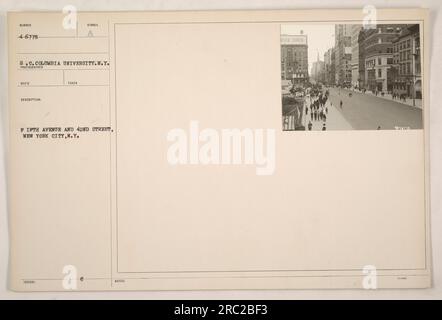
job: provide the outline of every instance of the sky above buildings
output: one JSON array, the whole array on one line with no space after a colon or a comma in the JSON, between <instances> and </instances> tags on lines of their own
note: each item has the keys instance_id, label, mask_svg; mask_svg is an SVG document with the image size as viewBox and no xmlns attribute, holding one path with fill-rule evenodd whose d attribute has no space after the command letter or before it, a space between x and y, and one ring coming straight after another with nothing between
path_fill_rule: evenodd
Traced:
<instances>
[{"instance_id":1,"label":"sky above buildings","mask_svg":"<svg viewBox=\"0 0 442 320\"><path fill-rule=\"evenodd\" d=\"M301 34L301 30L303 30L303 34L308 36L308 55L309 71L311 70L313 62L317 61L317 56L319 51L320 60L324 61L324 54L326 51L334 46L335 38L334 39L335 29L335 24L317 24L313 25L303 24L288 24L286 25L281 25L281 34L296 35Z\"/></svg>"}]
</instances>

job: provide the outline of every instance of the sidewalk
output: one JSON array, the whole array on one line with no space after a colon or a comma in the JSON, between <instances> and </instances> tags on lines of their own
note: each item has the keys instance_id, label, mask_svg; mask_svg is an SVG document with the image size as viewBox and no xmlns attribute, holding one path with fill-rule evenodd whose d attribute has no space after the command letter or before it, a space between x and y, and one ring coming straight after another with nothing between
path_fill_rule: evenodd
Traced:
<instances>
[{"instance_id":1,"label":"sidewalk","mask_svg":"<svg viewBox=\"0 0 442 320\"><path fill-rule=\"evenodd\" d=\"M330 99L328 99L326 103L328 110L327 118L326 123L326 130L352 130L353 128L347 120L343 116L339 110L337 109L335 105L331 105ZM309 109L308 115L304 118L306 122L306 130L308 130L308 124L310 120L313 124L312 131L321 131L323 126L324 122L320 120L316 121L311 119L310 111L311 111L310 103L309 99L306 99L307 105ZM305 109L304 112L305 115Z\"/></svg>"},{"instance_id":2,"label":"sidewalk","mask_svg":"<svg viewBox=\"0 0 442 320\"><path fill-rule=\"evenodd\" d=\"M380 98L396 102L421 109L422 109L422 100L420 99L415 99L415 105L413 106L413 99L407 97L405 101L398 99L393 99L391 94L384 94L384 96L383 97L380 93L376 96L373 92L368 90L364 93L363 92L352 89L343 89L341 90L345 90L361 94L366 94L374 96Z\"/></svg>"}]
</instances>

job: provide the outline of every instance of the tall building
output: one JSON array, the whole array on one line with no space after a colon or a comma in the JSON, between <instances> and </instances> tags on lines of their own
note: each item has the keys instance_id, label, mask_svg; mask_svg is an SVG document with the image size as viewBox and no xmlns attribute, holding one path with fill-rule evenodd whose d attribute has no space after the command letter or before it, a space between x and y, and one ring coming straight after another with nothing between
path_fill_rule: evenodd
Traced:
<instances>
[{"instance_id":1,"label":"tall building","mask_svg":"<svg viewBox=\"0 0 442 320\"><path fill-rule=\"evenodd\" d=\"M335 24L335 56L336 66L335 64L336 72L336 83L340 85L351 85L352 79L351 58L352 54L351 41L352 25L346 24Z\"/></svg>"},{"instance_id":2,"label":"tall building","mask_svg":"<svg viewBox=\"0 0 442 320\"><path fill-rule=\"evenodd\" d=\"M333 59L334 54L333 53L334 49L330 47L324 54L324 83L328 85L333 85L335 81L334 68L334 57Z\"/></svg>"},{"instance_id":3,"label":"tall building","mask_svg":"<svg viewBox=\"0 0 442 320\"><path fill-rule=\"evenodd\" d=\"M336 83L336 52L335 48L331 48L331 58L330 75L330 85L335 85Z\"/></svg>"},{"instance_id":4,"label":"tall building","mask_svg":"<svg viewBox=\"0 0 442 320\"><path fill-rule=\"evenodd\" d=\"M352 25L351 30L351 82L353 87L359 87L359 76L360 78L359 71L359 34L363 26L359 25Z\"/></svg>"},{"instance_id":5,"label":"tall building","mask_svg":"<svg viewBox=\"0 0 442 320\"><path fill-rule=\"evenodd\" d=\"M365 39L367 31L366 29L362 29L359 33L358 40L358 66L359 64L358 71L358 87L361 89L366 89L367 83L366 85L365 70Z\"/></svg>"},{"instance_id":6,"label":"tall building","mask_svg":"<svg viewBox=\"0 0 442 320\"><path fill-rule=\"evenodd\" d=\"M393 92L399 95L404 94L411 98L416 98L420 99L422 95L421 80L420 44L419 24L403 27L399 35L393 42L393 61L394 65L393 72Z\"/></svg>"},{"instance_id":7,"label":"tall building","mask_svg":"<svg viewBox=\"0 0 442 320\"><path fill-rule=\"evenodd\" d=\"M323 83L324 81L324 74L325 76L324 69L324 61L321 61L319 58L319 52L317 56L317 61L316 61L312 63L311 78L313 79L317 82L319 82Z\"/></svg>"},{"instance_id":8,"label":"tall building","mask_svg":"<svg viewBox=\"0 0 442 320\"><path fill-rule=\"evenodd\" d=\"M281 34L281 80L291 80L295 84L301 84L307 82L309 77L308 72L308 40L307 35L302 34L302 31L300 35L289 35Z\"/></svg>"},{"instance_id":9,"label":"tall building","mask_svg":"<svg viewBox=\"0 0 442 320\"><path fill-rule=\"evenodd\" d=\"M398 36L404 25L382 24L375 29L364 30L365 33L363 42L365 58L365 86L368 90L380 92L391 92L393 88L392 86L394 73L393 58L393 42Z\"/></svg>"}]
</instances>

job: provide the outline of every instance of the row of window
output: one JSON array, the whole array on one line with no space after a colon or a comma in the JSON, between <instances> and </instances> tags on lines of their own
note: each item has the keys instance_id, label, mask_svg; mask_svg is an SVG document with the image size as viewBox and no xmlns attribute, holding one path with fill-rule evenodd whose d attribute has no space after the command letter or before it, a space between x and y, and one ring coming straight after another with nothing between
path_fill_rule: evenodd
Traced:
<instances>
[{"instance_id":1,"label":"row of window","mask_svg":"<svg viewBox=\"0 0 442 320\"><path fill-rule=\"evenodd\" d=\"M411 63L409 62L407 63L403 63L399 65L399 74L401 75L410 74L411 72L412 66L411 68Z\"/></svg>"},{"instance_id":2,"label":"row of window","mask_svg":"<svg viewBox=\"0 0 442 320\"><path fill-rule=\"evenodd\" d=\"M286 61L290 63L294 62L299 63L307 63L307 57L298 58L288 57L281 57L281 63L285 62Z\"/></svg>"},{"instance_id":3,"label":"row of window","mask_svg":"<svg viewBox=\"0 0 442 320\"><path fill-rule=\"evenodd\" d=\"M399 52L401 50L407 49L411 48L411 39L407 39L407 40L400 41L400 42L394 45L394 52Z\"/></svg>"},{"instance_id":4,"label":"row of window","mask_svg":"<svg viewBox=\"0 0 442 320\"><path fill-rule=\"evenodd\" d=\"M398 61L399 59L398 63L399 61L410 60L411 58L411 50L406 50L408 51L402 51L397 54L396 55Z\"/></svg>"},{"instance_id":5,"label":"row of window","mask_svg":"<svg viewBox=\"0 0 442 320\"><path fill-rule=\"evenodd\" d=\"M382 58L379 58L375 59L371 59L366 61L366 67L368 68L372 68L376 66L381 66L383 65ZM387 57L386 61L387 65L390 65L394 63L394 62L393 58L389 57Z\"/></svg>"}]
</instances>

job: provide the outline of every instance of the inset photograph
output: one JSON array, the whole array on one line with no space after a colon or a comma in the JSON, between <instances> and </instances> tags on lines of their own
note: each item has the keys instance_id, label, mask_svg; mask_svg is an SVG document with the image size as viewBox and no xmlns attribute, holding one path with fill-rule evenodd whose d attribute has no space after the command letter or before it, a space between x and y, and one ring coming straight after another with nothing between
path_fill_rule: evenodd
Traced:
<instances>
[{"instance_id":1,"label":"inset photograph","mask_svg":"<svg viewBox=\"0 0 442 320\"><path fill-rule=\"evenodd\" d=\"M421 43L420 24L381 24L366 26L359 24L281 24L281 81L282 103L282 131L370 130L396 130L423 129L422 78L422 66L420 50Z\"/></svg>"}]
</instances>

